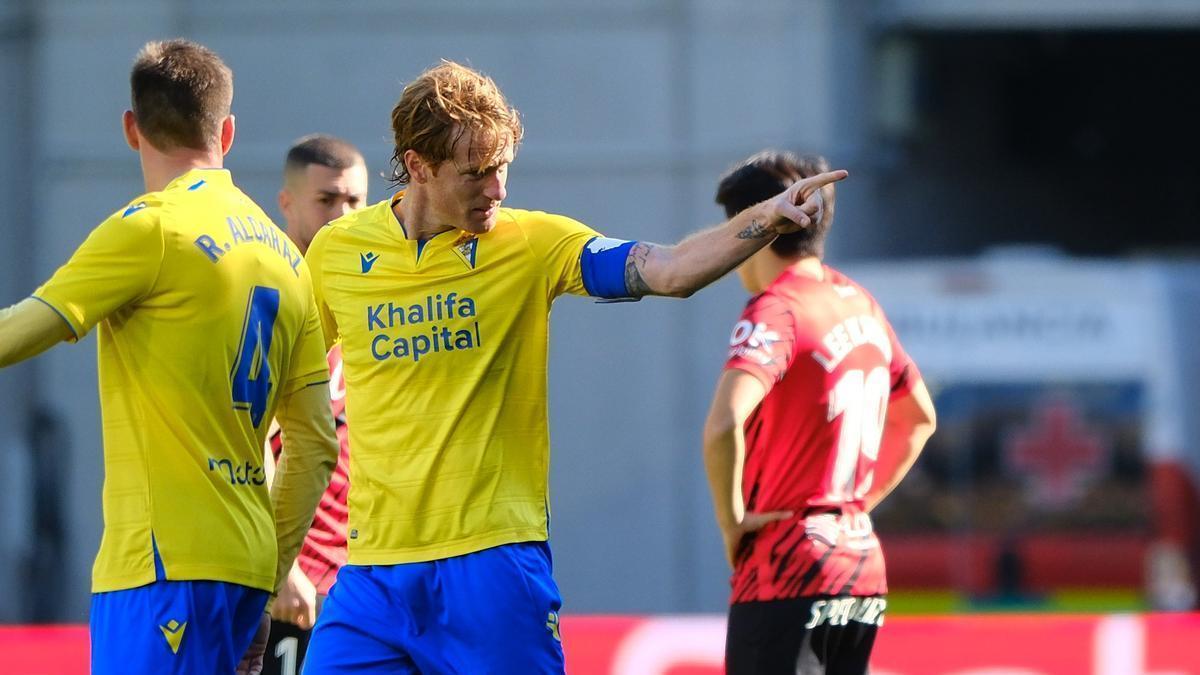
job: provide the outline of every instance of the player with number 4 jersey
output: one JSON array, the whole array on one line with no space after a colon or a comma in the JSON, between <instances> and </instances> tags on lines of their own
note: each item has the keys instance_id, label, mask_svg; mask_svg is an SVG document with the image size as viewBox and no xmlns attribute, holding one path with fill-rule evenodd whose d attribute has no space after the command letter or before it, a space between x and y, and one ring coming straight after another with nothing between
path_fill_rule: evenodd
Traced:
<instances>
[{"instance_id":1,"label":"player with number 4 jersey","mask_svg":"<svg viewBox=\"0 0 1200 675\"><path fill-rule=\"evenodd\" d=\"M263 610L280 577L291 566L338 453L325 385L329 380L321 329L307 268L299 252L220 166L233 141L232 74L216 54L198 44L176 40L146 44L132 71L133 109L123 115L126 142L140 154L146 192L100 223L59 270L28 299L0 312L0 367L28 358L62 341L76 341L97 328L105 474L103 493L104 530L93 572L91 615L91 672L97 675L258 673L269 623ZM290 448L268 496L261 448L276 409Z\"/></svg>"},{"instance_id":2,"label":"player with number 4 jersey","mask_svg":"<svg viewBox=\"0 0 1200 675\"><path fill-rule=\"evenodd\" d=\"M883 555L868 512L902 477L933 430L934 411L916 366L902 348L878 303L859 285L821 261L823 242L833 217L834 186L826 186L815 227L777 239L738 268L745 286L757 295L749 301L730 338L730 350L705 431L705 457L717 515L733 570L727 653L728 673L865 673L877 626L882 623L887 589ZM733 214L790 183L823 170L824 160L766 151L752 157L725 176L717 200Z\"/></svg>"}]
</instances>

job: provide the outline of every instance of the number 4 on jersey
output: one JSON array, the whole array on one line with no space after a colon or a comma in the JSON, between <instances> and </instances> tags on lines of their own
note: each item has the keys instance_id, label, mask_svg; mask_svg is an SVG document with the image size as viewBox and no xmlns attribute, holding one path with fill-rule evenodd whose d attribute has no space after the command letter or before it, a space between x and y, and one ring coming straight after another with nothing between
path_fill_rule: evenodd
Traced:
<instances>
[{"instance_id":1,"label":"number 4 on jersey","mask_svg":"<svg viewBox=\"0 0 1200 675\"><path fill-rule=\"evenodd\" d=\"M235 409L249 410L252 423L255 428L259 427L265 414L271 386L271 375L268 355L270 351L274 325L279 309L280 294L278 289L260 286L254 286L249 298L238 356L232 371L232 398Z\"/></svg>"}]
</instances>

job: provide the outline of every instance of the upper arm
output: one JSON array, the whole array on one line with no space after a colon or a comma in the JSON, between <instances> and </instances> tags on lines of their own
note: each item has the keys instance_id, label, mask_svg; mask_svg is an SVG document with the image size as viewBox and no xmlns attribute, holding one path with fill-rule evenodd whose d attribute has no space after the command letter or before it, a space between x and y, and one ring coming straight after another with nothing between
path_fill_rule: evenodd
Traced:
<instances>
[{"instance_id":1,"label":"upper arm","mask_svg":"<svg viewBox=\"0 0 1200 675\"><path fill-rule=\"evenodd\" d=\"M326 243L333 230L328 226L319 231L311 243L305 257L305 262L309 271L318 324L320 328L326 352L338 341L339 331L335 317L326 303L324 281L324 255Z\"/></svg>"},{"instance_id":2,"label":"upper arm","mask_svg":"<svg viewBox=\"0 0 1200 675\"><path fill-rule=\"evenodd\" d=\"M519 211L514 213L533 253L545 270L551 298L565 293L607 298L627 297L623 280L625 259L632 242L604 238L591 228L568 217L548 213Z\"/></svg>"},{"instance_id":3,"label":"upper arm","mask_svg":"<svg viewBox=\"0 0 1200 675\"><path fill-rule=\"evenodd\" d=\"M890 381L890 399L894 401L909 392L915 384L921 382L921 375L916 365L901 344L892 326L876 303L875 308L876 316L885 328L888 336L891 352L891 360L889 365Z\"/></svg>"},{"instance_id":4,"label":"upper arm","mask_svg":"<svg viewBox=\"0 0 1200 675\"><path fill-rule=\"evenodd\" d=\"M718 381L705 426L705 437L726 433L735 429L740 429L746 420L767 394L768 390L758 378L746 371L735 368L724 370Z\"/></svg>"},{"instance_id":5,"label":"upper arm","mask_svg":"<svg viewBox=\"0 0 1200 675\"><path fill-rule=\"evenodd\" d=\"M759 379L765 389L769 389L786 374L794 358L797 328L795 315L787 303L774 295L764 293L752 299L747 305L729 338L729 349L726 368L735 367L747 372Z\"/></svg>"},{"instance_id":6,"label":"upper arm","mask_svg":"<svg viewBox=\"0 0 1200 675\"><path fill-rule=\"evenodd\" d=\"M932 400L918 368L901 344L891 324L876 303L877 315L886 329L892 353L890 366L891 388L888 406L887 419L889 423L899 423L914 426L935 424L935 412Z\"/></svg>"},{"instance_id":7,"label":"upper arm","mask_svg":"<svg viewBox=\"0 0 1200 675\"><path fill-rule=\"evenodd\" d=\"M54 309L70 326L76 339L81 338L99 322L114 312L150 293L157 279L164 256L164 246L157 208L150 207L114 215L98 226L46 283L36 290L33 295Z\"/></svg>"},{"instance_id":8,"label":"upper arm","mask_svg":"<svg viewBox=\"0 0 1200 675\"><path fill-rule=\"evenodd\" d=\"M325 340L322 334L322 326L313 296L306 293L306 309L289 366L289 376L282 393L288 394L314 385L327 383L329 379L328 362L326 358ZM321 388L323 392L327 393L327 388Z\"/></svg>"}]
</instances>

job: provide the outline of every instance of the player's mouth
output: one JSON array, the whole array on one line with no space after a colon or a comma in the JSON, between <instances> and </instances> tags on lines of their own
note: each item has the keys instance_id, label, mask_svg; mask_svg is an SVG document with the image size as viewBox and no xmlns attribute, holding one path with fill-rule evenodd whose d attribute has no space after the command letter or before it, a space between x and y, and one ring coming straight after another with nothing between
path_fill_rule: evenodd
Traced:
<instances>
[{"instance_id":1,"label":"player's mouth","mask_svg":"<svg viewBox=\"0 0 1200 675\"><path fill-rule=\"evenodd\" d=\"M488 220L494 217L498 211L499 205L495 204L488 207L484 207L472 209L472 214L484 220Z\"/></svg>"}]
</instances>

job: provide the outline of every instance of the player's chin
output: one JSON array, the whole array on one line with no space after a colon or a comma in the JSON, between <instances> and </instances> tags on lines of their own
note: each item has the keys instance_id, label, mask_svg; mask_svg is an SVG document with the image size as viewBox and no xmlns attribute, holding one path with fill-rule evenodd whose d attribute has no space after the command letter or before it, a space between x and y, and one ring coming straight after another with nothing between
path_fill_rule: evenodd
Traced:
<instances>
[{"instance_id":1,"label":"player's chin","mask_svg":"<svg viewBox=\"0 0 1200 675\"><path fill-rule=\"evenodd\" d=\"M474 234L481 234L489 232L495 227L499 209L499 206L486 209L472 209L468 215L466 221L467 225L466 230Z\"/></svg>"}]
</instances>

